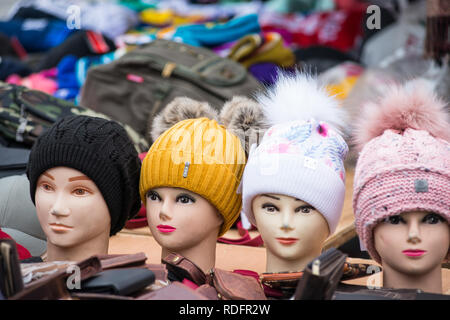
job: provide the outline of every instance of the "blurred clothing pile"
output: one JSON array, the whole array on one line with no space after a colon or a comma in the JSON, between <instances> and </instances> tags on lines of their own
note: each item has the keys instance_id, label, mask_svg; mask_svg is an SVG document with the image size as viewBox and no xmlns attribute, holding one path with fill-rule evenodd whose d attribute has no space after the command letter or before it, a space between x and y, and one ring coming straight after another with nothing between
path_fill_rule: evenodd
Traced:
<instances>
[{"instance_id":1,"label":"blurred clothing pile","mask_svg":"<svg viewBox=\"0 0 450 320\"><path fill-rule=\"evenodd\" d=\"M377 74L375 87L387 81L396 81L415 76L425 76L444 88L437 90L448 95L448 75L443 59L448 53L448 40L439 46L430 44L434 39L446 39L442 33L448 31L448 9L419 0L371 0L271 0L267 1L205 0L67 0L21 0L10 10L7 21L0 21L0 40L1 46L0 80L33 88L76 103L90 67L111 62L139 46L160 38L211 49L218 55L240 62L256 78L268 86L272 83L278 69L302 68L321 75L332 92L342 99L349 97L351 90L363 74L370 73L370 80ZM424 54L427 40L428 57Z\"/></svg>"},{"instance_id":2,"label":"blurred clothing pile","mask_svg":"<svg viewBox=\"0 0 450 320\"><path fill-rule=\"evenodd\" d=\"M421 76L428 80L444 98L450 98L450 85L448 68L450 8L437 0L271 0L264 1L208 0L21 0L14 5L5 21L0 21L0 80L38 90L69 101L77 105L80 101L80 93L90 67L110 63L137 48L158 39L165 39L212 50L218 56L236 61L265 86L271 86L279 69L302 69L318 75L330 92L338 97L351 116L357 114L364 102L375 98L387 84Z\"/></svg>"}]
</instances>

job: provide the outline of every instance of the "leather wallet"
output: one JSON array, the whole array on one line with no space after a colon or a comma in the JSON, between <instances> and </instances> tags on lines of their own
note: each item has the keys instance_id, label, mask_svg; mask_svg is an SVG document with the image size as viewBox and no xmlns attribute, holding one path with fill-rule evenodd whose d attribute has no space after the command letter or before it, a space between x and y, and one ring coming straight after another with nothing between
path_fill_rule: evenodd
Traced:
<instances>
[{"instance_id":1,"label":"leather wallet","mask_svg":"<svg viewBox=\"0 0 450 320\"><path fill-rule=\"evenodd\" d=\"M155 281L155 275L151 270L144 268L123 268L117 269L105 270L81 283L81 292L112 294L126 296L141 290L150 285Z\"/></svg>"},{"instance_id":2,"label":"leather wallet","mask_svg":"<svg viewBox=\"0 0 450 320\"><path fill-rule=\"evenodd\" d=\"M102 269L105 270L114 268L125 267L132 267L143 266L148 257L143 252L139 252L141 253L131 254L97 255L101 262Z\"/></svg>"},{"instance_id":3,"label":"leather wallet","mask_svg":"<svg viewBox=\"0 0 450 320\"><path fill-rule=\"evenodd\" d=\"M66 286L66 274L64 270L59 270L53 274L43 278L37 281L31 285L10 298L12 300L72 300Z\"/></svg>"},{"instance_id":4,"label":"leather wallet","mask_svg":"<svg viewBox=\"0 0 450 320\"><path fill-rule=\"evenodd\" d=\"M4 297L8 298L23 290L24 289L24 285L21 272L16 245L15 241L11 239L0 239L0 289Z\"/></svg>"},{"instance_id":5,"label":"leather wallet","mask_svg":"<svg viewBox=\"0 0 450 320\"><path fill-rule=\"evenodd\" d=\"M167 268L165 264L145 264L145 268L146 268L152 271L155 275L155 279L157 280L164 281L164 282L168 280L168 273Z\"/></svg>"},{"instance_id":6,"label":"leather wallet","mask_svg":"<svg viewBox=\"0 0 450 320\"><path fill-rule=\"evenodd\" d=\"M208 300L208 298L196 290L192 289L180 282L174 282L169 285L165 287L146 294L138 297L137 296L136 300Z\"/></svg>"},{"instance_id":7,"label":"leather wallet","mask_svg":"<svg viewBox=\"0 0 450 320\"><path fill-rule=\"evenodd\" d=\"M215 288L218 294L218 298L222 300L267 300L262 287L256 279L250 276L246 276L217 268L212 268L208 274L207 279L207 283Z\"/></svg>"},{"instance_id":8,"label":"leather wallet","mask_svg":"<svg viewBox=\"0 0 450 320\"><path fill-rule=\"evenodd\" d=\"M261 273L260 278L261 284L265 286L278 291L282 298L288 298L292 297L295 292L296 288L297 288L298 282L303 275L302 271L298 272L291 272L269 273Z\"/></svg>"},{"instance_id":9,"label":"leather wallet","mask_svg":"<svg viewBox=\"0 0 450 320\"><path fill-rule=\"evenodd\" d=\"M274 289L287 290L295 290L297 286L299 279L303 276L303 272L291 272L269 273L262 273L260 276L261 283L269 287Z\"/></svg>"},{"instance_id":10,"label":"leather wallet","mask_svg":"<svg viewBox=\"0 0 450 320\"><path fill-rule=\"evenodd\" d=\"M194 290L204 296L209 300L219 300L218 292L217 291L214 287L207 284L204 284L200 286Z\"/></svg>"},{"instance_id":11,"label":"leather wallet","mask_svg":"<svg viewBox=\"0 0 450 320\"><path fill-rule=\"evenodd\" d=\"M193 282L197 285L200 286L206 282L206 276L204 272L196 265L193 262L179 254L175 253L171 253L162 259L162 263L166 264L169 274L169 280L176 281L182 281L183 279L187 279Z\"/></svg>"},{"instance_id":12,"label":"leather wallet","mask_svg":"<svg viewBox=\"0 0 450 320\"><path fill-rule=\"evenodd\" d=\"M301 278L298 283L294 296L294 300L331 300L332 297L340 281L342 276L347 255L334 248L330 248L312 261L308 263Z\"/></svg>"},{"instance_id":13,"label":"leather wallet","mask_svg":"<svg viewBox=\"0 0 450 320\"><path fill-rule=\"evenodd\" d=\"M259 282L255 278L216 268L212 269L206 274L197 266L193 262L179 254L171 253L161 260L166 264L169 272L173 275L171 280L180 281L187 279L199 286L207 284L215 289L217 293L217 298L223 300L266 300L263 289ZM204 287L200 290L205 290L209 297L214 295L214 300L216 297L211 289Z\"/></svg>"},{"instance_id":14,"label":"leather wallet","mask_svg":"<svg viewBox=\"0 0 450 320\"><path fill-rule=\"evenodd\" d=\"M71 296L73 300L134 300L134 298L132 297L126 296L122 296L110 294L94 293L77 292L73 292L72 291Z\"/></svg>"},{"instance_id":15,"label":"leather wallet","mask_svg":"<svg viewBox=\"0 0 450 320\"><path fill-rule=\"evenodd\" d=\"M26 287L37 285L42 282L45 282L47 277L56 273L64 273L66 278L71 275L70 268L77 266L80 271L80 280L83 281L102 271L100 260L95 256L90 257L79 262L65 261L56 261L33 263L27 263L21 264L22 277L23 277Z\"/></svg>"}]
</instances>

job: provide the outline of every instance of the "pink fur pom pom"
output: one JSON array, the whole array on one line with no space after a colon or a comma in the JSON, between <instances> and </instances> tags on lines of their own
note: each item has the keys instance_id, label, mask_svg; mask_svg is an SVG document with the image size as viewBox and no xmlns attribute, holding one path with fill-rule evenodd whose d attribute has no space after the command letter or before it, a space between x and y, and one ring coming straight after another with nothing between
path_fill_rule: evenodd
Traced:
<instances>
[{"instance_id":1,"label":"pink fur pom pom","mask_svg":"<svg viewBox=\"0 0 450 320\"><path fill-rule=\"evenodd\" d=\"M428 81L418 79L410 81L402 86L393 86L389 88L385 96L376 103L371 102L363 106L362 114L355 124L354 137L353 139L358 150L362 150L365 144L374 138L382 135L384 131L389 129L401 132L408 128L419 130L425 130L435 137L450 141L450 125L449 116L445 110L446 104L436 96Z\"/></svg>"}]
</instances>

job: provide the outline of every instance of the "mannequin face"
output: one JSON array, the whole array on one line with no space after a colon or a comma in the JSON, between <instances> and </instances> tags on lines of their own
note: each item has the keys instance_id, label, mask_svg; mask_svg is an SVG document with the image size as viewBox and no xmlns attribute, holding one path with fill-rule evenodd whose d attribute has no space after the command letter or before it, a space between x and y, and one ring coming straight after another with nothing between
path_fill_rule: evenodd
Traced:
<instances>
[{"instance_id":1,"label":"mannequin face","mask_svg":"<svg viewBox=\"0 0 450 320\"><path fill-rule=\"evenodd\" d=\"M434 213L426 212L408 212L400 215L392 216L377 225L374 230L374 234L375 248L379 254L382 260L382 265L395 270L400 273L411 276L418 275L423 275L437 266L439 266L448 255L450 238L449 225L443 217Z\"/></svg>"},{"instance_id":2,"label":"mannequin face","mask_svg":"<svg viewBox=\"0 0 450 320\"><path fill-rule=\"evenodd\" d=\"M274 255L282 259L289 260L300 260L321 251L324 242L328 236L329 232L328 225L323 216L314 208L307 203L295 198L289 196L274 194L262 194L255 197L252 203L252 207L258 229L264 241L266 248Z\"/></svg>"},{"instance_id":3,"label":"mannequin face","mask_svg":"<svg viewBox=\"0 0 450 320\"><path fill-rule=\"evenodd\" d=\"M175 252L180 252L187 249L195 247L207 239L213 238L215 242L223 220L215 208L205 199L197 194L181 188L161 187L147 191L147 201L146 205L148 225L154 238L162 247Z\"/></svg>"},{"instance_id":4,"label":"mannequin face","mask_svg":"<svg viewBox=\"0 0 450 320\"><path fill-rule=\"evenodd\" d=\"M35 196L35 200L38 218L49 242L59 247L73 247L93 239L106 232L109 234L111 220L107 205L95 183L84 174L77 170L66 167L55 167L44 172L38 179Z\"/></svg>"}]
</instances>

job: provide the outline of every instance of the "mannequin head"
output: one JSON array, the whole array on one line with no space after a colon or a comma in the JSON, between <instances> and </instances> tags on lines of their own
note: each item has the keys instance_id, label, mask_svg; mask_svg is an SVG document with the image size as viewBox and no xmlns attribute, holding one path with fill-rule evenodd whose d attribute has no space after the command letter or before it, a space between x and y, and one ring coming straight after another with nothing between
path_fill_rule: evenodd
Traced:
<instances>
[{"instance_id":1,"label":"mannequin head","mask_svg":"<svg viewBox=\"0 0 450 320\"><path fill-rule=\"evenodd\" d=\"M155 239L162 247L161 255L162 259L171 251L182 255L196 264L205 272L215 266L215 251L217 238L223 235L238 218L241 207L241 198L237 193L245 162L245 153L238 138L215 121L205 118L185 119L177 123L158 137L143 160L140 183L140 194L147 210L147 218L150 229Z\"/></svg>"},{"instance_id":2,"label":"mannequin head","mask_svg":"<svg viewBox=\"0 0 450 320\"><path fill-rule=\"evenodd\" d=\"M447 116L443 111L444 105L424 82L413 81L402 86L395 86L386 90L386 95L376 103L366 105L361 120L357 121L359 157L355 170L353 200L356 230L362 243L373 259L383 266L383 286L393 288L413 288L431 292L442 292L441 263L446 259L449 248L450 195L450 137L448 129L450 125L446 120Z\"/></svg>"},{"instance_id":3,"label":"mannequin head","mask_svg":"<svg viewBox=\"0 0 450 320\"><path fill-rule=\"evenodd\" d=\"M165 251L162 256L169 254L169 252L184 252L189 250L189 248L201 246L205 243L216 241L220 230L224 220L215 207L205 199L199 195L188 190L179 188L161 187L152 189L147 192L147 218L149 227L156 241L163 247Z\"/></svg>"},{"instance_id":4,"label":"mannequin head","mask_svg":"<svg viewBox=\"0 0 450 320\"><path fill-rule=\"evenodd\" d=\"M78 246L83 246L84 243L98 243L99 247L103 247L107 244L109 236L111 221L109 210L107 205L100 191L94 182L80 171L66 167L56 167L45 171L38 179L35 197L37 215L40 223L47 237L48 246L52 246L69 249Z\"/></svg>"},{"instance_id":5,"label":"mannequin head","mask_svg":"<svg viewBox=\"0 0 450 320\"><path fill-rule=\"evenodd\" d=\"M321 253L323 244L329 234L329 229L328 224L324 217L313 207L307 203L293 197L275 194L261 194L254 198L252 204L252 209L254 214L257 227L262 237L269 256L268 263L266 267L267 272L280 272L281 268L291 267L283 271L295 271L302 270L306 265L310 261Z\"/></svg>"},{"instance_id":6,"label":"mannequin head","mask_svg":"<svg viewBox=\"0 0 450 320\"><path fill-rule=\"evenodd\" d=\"M267 249L266 272L301 271L309 261L320 254L325 241L336 229L341 215L345 196L345 173L344 162L348 149L347 145L336 127L335 122L339 120L341 114L336 101L321 89L316 80L304 74L288 75L282 74L272 88L265 94L258 97L268 120L275 122L264 135L259 145L253 145L245 168L242 185L243 193L243 210L249 221L258 228Z\"/></svg>"},{"instance_id":7,"label":"mannequin head","mask_svg":"<svg viewBox=\"0 0 450 320\"><path fill-rule=\"evenodd\" d=\"M450 251L450 228L446 219L436 213L420 211L414 211L391 216L379 223L374 229L374 242L375 248L380 255L382 265L385 275L385 286L392 287L397 287L397 283L403 283L402 287L407 287L408 283L415 284L417 278L421 278L425 274L435 274L440 278L441 270L441 265L444 260L448 259ZM438 285L433 291L440 292L442 288Z\"/></svg>"},{"instance_id":8,"label":"mannequin head","mask_svg":"<svg viewBox=\"0 0 450 320\"><path fill-rule=\"evenodd\" d=\"M27 171L27 176L30 182L30 195L36 207L39 221L48 241L47 252L47 260L67 260L78 261L96 254L107 254L109 237L122 229L128 219L136 214L141 206L138 191L140 163L137 153L125 130L116 122L88 116L70 116L60 120L38 138L31 151Z\"/></svg>"}]
</instances>

